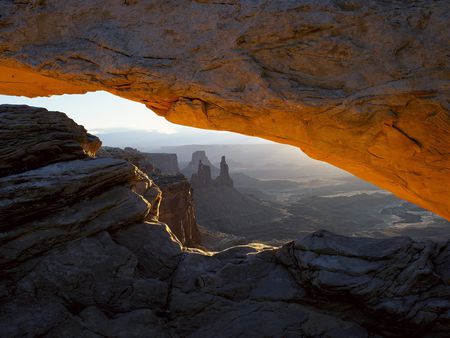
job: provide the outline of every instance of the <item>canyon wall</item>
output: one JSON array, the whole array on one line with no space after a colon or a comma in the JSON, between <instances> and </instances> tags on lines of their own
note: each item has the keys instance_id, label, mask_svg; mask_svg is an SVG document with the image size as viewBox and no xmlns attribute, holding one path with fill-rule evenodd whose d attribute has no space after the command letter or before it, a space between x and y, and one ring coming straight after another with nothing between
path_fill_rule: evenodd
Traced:
<instances>
[{"instance_id":1,"label":"canyon wall","mask_svg":"<svg viewBox=\"0 0 450 338\"><path fill-rule=\"evenodd\" d=\"M135 166L123 159L91 157L101 143L63 114L25 106L0 105L0 144L5 151L0 160L0 168L16 168L13 172L1 172L0 178L0 337L137 337L297 337L301 336L340 337L447 337L450 329L450 243L417 242L403 237L384 239L350 238L321 231L278 248L258 244L234 247L217 253L184 248L166 225L155 221L155 202L145 197L155 195L153 182ZM27 147L9 142L12 133L18 139L28 140ZM33 165L12 166L21 151L24 164ZM40 156L46 146L50 151Z\"/></svg>"},{"instance_id":2,"label":"canyon wall","mask_svg":"<svg viewBox=\"0 0 450 338\"><path fill-rule=\"evenodd\" d=\"M162 192L162 199L159 211L159 220L169 225L171 230L183 245L191 247L197 247L202 244L201 235L196 220L193 194L191 186L189 182L184 176L180 175L151 175L152 179L160 188Z\"/></svg>"},{"instance_id":3,"label":"canyon wall","mask_svg":"<svg viewBox=\"0 0 450 338\"><path fill-rule=\"evenodd\" d=\"M161 173L171 175L176 175L180 173L177 156L176 154L168 153L146 153L151 160L156 169Z\"/></svg>"},{"instance_id":4,"label":"canyon wall","mask_svg":"<svg viewBox=\"0 0 450 338\"><path fill-rule=\"evenodd\" d=\"M176 154L166 154L144 153L132 148L124 148L102 147L96 154L101 157L109 157L123 159L132 163L150 177L157 187L158 191L154 197L157 201L159 211L156 220L166 223L182 244L188 246L198 246L201 242L201 236L195 218L194 205L191 186L186 178L180 174L174 174L170 175L166 172L178 172L178 166ZM160 170L155 165L162 164L164 170Z\"/></svg>"},{"instance_id":5,"label":"canyon wall","mask_svg":"<svg viewBox=\"0 0 450 338\"><path fill-rule=\"evenodd\" d=\"M450 168L449 60L450 40L448 29L450 6L448 1L431 0L407 1L358 0L296 1L237 1L175 0L160 2L110 0L42 1L9 1L0 2L0 94L34 96L104 90L145 104L157 113L176 123L203 128L233 131L298 146L311 157L331 163L450 220L449 180Z\"/></svg>"}]
</instances>

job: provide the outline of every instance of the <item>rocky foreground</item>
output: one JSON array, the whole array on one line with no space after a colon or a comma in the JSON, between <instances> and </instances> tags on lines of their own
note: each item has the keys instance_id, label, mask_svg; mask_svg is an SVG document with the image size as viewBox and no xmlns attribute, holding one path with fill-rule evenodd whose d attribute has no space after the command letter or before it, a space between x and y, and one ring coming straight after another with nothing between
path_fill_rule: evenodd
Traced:
<instances>
[{"instance_id":1,"label":"rocky foreground","mask_svg":"<svg viewBox=\"0 0 450 338\"><path fill-rule=\"evenodd\" d=\"M446 337L450 329L450 243L417 242L401 237L387 239L349 238L322 231L278 248L255 245L240 246L214 253L183 247L167 226L157 221L156 200L147 199L157 187L146 175L129 162L120 159L92 157L100 143L63 114L25 106L1 105L0 110L1 173L0 182L0 337L296 337L303 336L338 337L413 336Z\"/></svg>"}]
</instances>

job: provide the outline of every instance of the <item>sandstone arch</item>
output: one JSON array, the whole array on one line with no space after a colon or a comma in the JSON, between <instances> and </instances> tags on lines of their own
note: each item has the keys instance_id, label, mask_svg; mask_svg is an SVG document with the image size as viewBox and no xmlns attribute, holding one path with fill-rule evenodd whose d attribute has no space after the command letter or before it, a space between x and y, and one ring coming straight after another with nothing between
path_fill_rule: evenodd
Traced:
<instances>
[{"instance_id":1,"label":"sandstone arch","mask_svg":"<svg viewBox=\"0 0 450 338\"><path fill-rule=\"evenodd\" d=\"M0 93L31 96L86 92L100 89L141 102L170 121L202 128L230 130L298 146L312 157L331 163L450 219L450 104L450 35L448 29L450 4L446 1L400 1L396 2L352 0L317 1L242 1L226 0L218 2L210 0L134 1L79 0L75 1L11 1L0 2Z\"/></svg>"}]
</instances>

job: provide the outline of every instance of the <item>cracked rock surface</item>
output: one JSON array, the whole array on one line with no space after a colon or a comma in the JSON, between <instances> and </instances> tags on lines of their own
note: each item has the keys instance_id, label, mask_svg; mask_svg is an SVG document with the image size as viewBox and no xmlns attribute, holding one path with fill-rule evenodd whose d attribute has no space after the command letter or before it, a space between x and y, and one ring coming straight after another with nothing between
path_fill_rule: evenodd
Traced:
<instances>
[{"instance_id":1,"label":"cracked rock surface","mask_svg":"<svg viewBox=\"0 0 450 338\"><path fill-rule=\"evenodd\" d=\"M384 336L447 337L450 329L450 243L416 242L404 237L386 239L352 238L321 231L278 248L257 244L233 247L220 252L209 252L183 247L165 224L157 221L152 204L144 198L148 190L154 189L154 183L133 165L123 160L110 158L93 158L86 154L80 159L70 159L63 153L60 158L54 157L51 164L43 162L40 167L0 177L0 337L7 337L273 337L379 337ZM53 118L26 133L41 135L54 123L66 124L63 134L77 133L64 114L48 112ZM35 108L20 106L21 114L35 114ZM0 112L14 112L15 106L0 106ZM0 134L7 127L3 122L0 126ZM24 139L32 140L32 135L23 135ZM31 145L23 150L39 149Z\"/></svg>"},{"instance_id":2,"label":"cracked rock surface","mask_svg":"<svg viewBox=\"0 0 450 338\"><path fill-rule=\"evenodd\" d=\"M203 128L235 131L297 146L314 158L331 163L396 194L400 197L450 219L449 153L450 133L449 2L441 0L395 1L338 0L240 1L175 0L163 1L84 0L64 1L7 0L0 3L0 94L33 96L103 90L140 102L173 122Z\"/></svg>"}]
</instances>

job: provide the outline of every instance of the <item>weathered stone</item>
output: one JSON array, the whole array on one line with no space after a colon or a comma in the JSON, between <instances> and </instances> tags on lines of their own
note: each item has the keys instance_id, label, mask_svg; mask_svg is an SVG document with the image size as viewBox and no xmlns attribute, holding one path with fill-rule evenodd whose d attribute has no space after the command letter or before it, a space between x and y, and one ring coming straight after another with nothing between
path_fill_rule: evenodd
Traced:
<instances>
[{"instance_id":1,"label":"weathered stone","mask_svg":"<svg viewBox=\"0 0 450 338\"><path fill-rule=\"evenodd\" d=\"M63 113L48 111L43 108L36 108L23 105L0 105L0 143L2 151L0 155L0 177L40 167L51 163L84 158L94 155L101 143L97 137L89 135L83 127L77 124Z\"/></svg>"},{"instance_id":2,"label":"weathered stone","mask_svg":"<svg viewBox=\"0 0 450 338\"><path fill-rule=\"evenodd\" d=\"M92 139L84 128L76 124L64 114L26 106L2 105L0 109L0 119L5 122L2 127L6 150L2 161L8 169L3 173L21 171L23 172L0 177L0 218L2 222L0 226L0 265L11 267L54 248L64 243L111 229L157 217L157 213L152 215L154 207L141 195L148 195L154 186L153 182L143 173L130 163L123 160L110 158L94 159L87 155L93 155L101 143L97 138ZM18 141L13 142L12 134ZM20 154L24 156L22 162Z\"/></svg>"},{"instance_id":3,"label":"weathered stone","mask_svg":"<svg viewBox=\"0 0 450 338\"><path fill-rule=\"evenodd\" d=\"M129 227L125 229L121 230L114 234L114 239L121 245L126 247L134 253L139 259L139 266L142 274L151 278L158 278L165 280L171 276L178 265L181 258L181 245L175 237L171 233L169 228L164 223L144 223Z\"/></svg>"},{"instance_id":4,"label":"weathered stone","mask_svg":"<svg viewBox=\"0 0 450 338\"><path fill-rule=\"evenodd\" d=\"M305 289L310 303L325 307L334 302L332 307L337 308L339 303L346 308L347 315L354 313L356 317L365 317L366 325L377 325L379 332L392 334L396 329L411 335L422 335L429 334L427 327L435 327L437 331L450 324L450 284L447 279L448 273L441 270L441 262L448 260L449 243L415 242L405 236L388 239L354 238L336 235L322 230L309 236L302 240L285 245L277 251L276 256L283 265L287 266L300 286Z\"/></svg>"},{"instance_id":5,"label":"weathered stone","mask_svg":"<svg viewBox=\"0 0 450 338\"><path fill-rule=\"evenodd\" d=\"M15 224L22 224L35 219L37 215L50 215L84 198L91 198L96 195L100 194L113 187L121 184L125 185L134 181L136 185L140 181L146 183L144 177L139 175L135 167L128 162L122 160L110 159L103 159L80 160L57 163L19 174L0 178L0 214L2 218L8 220L8 228L13 228Z\"/></svg>"},{"instance_id":6,"label":"weathered stone","mask_svg":"<svg viewBox=\"0 0 450 338\"><path fill-rule=\"evenodd\" d=\"M123 149L115 147L102 147L98 155L104 157L112 157L125 159L139 167L144 172L149 175L154 172L157 172L161 174L172 175L180 174L179 173L177 154L171 153L154 153L142 152L130 147L126 147Z\"/></svg>"},{"instance_id":7,"label":"weathered stone","mask_svg":"<svg viewBox=\"0 0 450 338\"><path fill-rule=\"evenodd\" d=\"M156 216L153 220L159 220L167 224L171 230L183 245L192 246L198 246L201 242L201 236L195 218L192 193L190 184L182 174L171 175L162 172L178 172L178 166L175 153L176 171L173 162L173 156L165 156L170 154L156 154L144 153L132 148L119 149L121 148L102 147L99 152L98 156L105 157L111 157L124 159L132 163L138 167L152 179L156 184L141 194L151 203L152 207L151 214ZM155 166L158 161L163 163L165 170L155 171Z\"/></svg>"},{"instance_id":8,"label":"weathered stone","mask_svg":"<svg viewBox=\"0 0 450 338\"><path fill-rule=\"evenodd\" d=\"M200 232L196 221L195 214L192 188L187 179L182 175L167 175L155 174L150 177L159 186L162 192L162 198L159 211L159 221L167 224L183 245L194 247L202 243Z\"/></svg>"},{"instance_id":9,"label":"weathered stone","mask_svg":"<svg viewBox=\"0 0 450 338\"><path fill-rule=\"evenodd\" d=\"M133 337L144 337L157 332L166 337L167 332L160 319L156 318L155 312L163 311L166 303L168 285L158 280L139 278L136 273L138 264L137 258L128 249L113 242L108 233L104 232L96 236L70 242L64 247L58 248L43 257L27 275L18 281L10 299L0 305L0 331L3 337L30 336L60 336L56 332L65 332L63 336L75 336L81 332L102 333L102 336ZM111 313L117 314L112 318Z\"/></svg>"},{"instance_id":10,"label":"weathered stone","mask_svg":"<svg viewBox=\"0 0 450 338\"><path fill-rule=\"evenodd\" d=\"M114 159L92 159L88 160L78 160L59 163L19 174L0 178L0 214L2 220L7 220L0 225L0 264L17 262L31 257L49 249L60 243L87 236L109 228L114 228L145 220L149 212L150 204L131 189L136 185L150 185L151 181L128 162Z\"/></svg>"},{"instance_id":11,"label":"weathered stone","mask_svg":"<svg viewBox=\"0 0 450 338\"><path fill-rule=\"evenodd\" d=\"M263 336L286 337L310 336L331 337L364 337L393 336L447 337L450 327L450 243L417 242L407 238L376 239L343 237L322 231L278 248L257 244L240 246L216 253L182 247L166 225L158 222L144 222L152 206L141 196L152 183L145 174L129 163L119 159L103 158L65 161L1 178L2 223L0 229L0 337L206 337L259 337ZM33 220L20 216L20 212L28 215ZM46 201L40 205L39 195ZM18 210L12 208L15 200Z\"/></svg>"},{"instance_id":12,"label":"weathered stone","mask_svg":"<svg viewBox=\"0 0 450 338\"><path fill-rule=\"evenodd\" d=\"M449 174L450 115L449 110L448 13L450 4L446 1L421 0L412 2L372 1L231 1L219 2L190 0L157 2L134 1L80 0L73 2L48 0L44 1L1 1L0 9L0 93L32 96L104 90L143 103L172 122L204 128L235 131L297 146L314 158L326 161L391 191L402 198L450 219Z\"/></svg>"}]
</instances>

